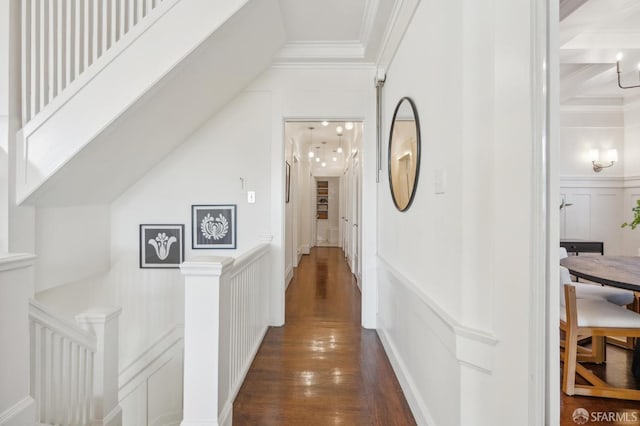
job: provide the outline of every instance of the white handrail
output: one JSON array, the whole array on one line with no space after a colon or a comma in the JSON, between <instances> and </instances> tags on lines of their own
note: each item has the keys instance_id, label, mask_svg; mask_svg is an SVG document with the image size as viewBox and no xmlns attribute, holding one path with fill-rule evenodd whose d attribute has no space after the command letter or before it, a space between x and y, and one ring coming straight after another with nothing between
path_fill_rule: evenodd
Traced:
<instances>
[{"instance_id":1,"label":"white handrail","mask_svg":"<svg viewBox=\"0 0 640 426\"><path fill-rule=\"evenodd\" d=\"M31 355L30 393L36 404L36 414L38 423L64 426L78 425L101 424L105 418L120 419L121 410L117 402L118 331L117 322L121 308L95 308L77 315L76 324L61 318L37 301L29 300L29 320Z\"/></svg>"},{"instance_id":2,"label":"white handrail","mask_svg":"<svg viewBox=\"0 0 640 426\"><path fill-rule=\"evenodd\" d=\"M147 18L164 0L22 0L22 120L23 126L39 113L136 26Z\"/></svg>"},{"instance_id":3,"label":"white handrail","mask_svg":"<svg viewBox=\"0 0 640 426\"><path fill-rule=\"evenodd\" d=\"M83 330L78 326L59 318L40 303L30 299L29 311L31 346L31 393L36 403L36 413L38 422L46 424L67 425L87 425L93 417L93 380L94 360L97 344L95 336Z\"/></svg>"},{"instance_id":4,"label":"white handrail","mask_svg":"<svg viewBox=\"0 0 640 426\"><path fill-rule=\"evenodd\" d=\"M226 257L205 257L183 263L180 268L185 276L185 336L184 369L184 424L219 424L230 424L233 401L268 327L268 301L271 264L270 244L261 244L237 259Z\"/></svg>"}]
</instances>

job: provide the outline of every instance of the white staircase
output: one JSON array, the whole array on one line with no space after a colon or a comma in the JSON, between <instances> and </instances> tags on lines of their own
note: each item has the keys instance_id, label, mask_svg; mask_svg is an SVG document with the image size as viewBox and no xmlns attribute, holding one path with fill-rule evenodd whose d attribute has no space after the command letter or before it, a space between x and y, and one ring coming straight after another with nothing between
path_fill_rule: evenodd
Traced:
<instances>
[{"instance_id":1,"label":"white staircase","mask_svg":"<svg viewBox=\"0 0 640 426\"><path fill-rule=\"evenodd\" d=\"M17 156L17 198L19 203L42 205L72 205L108 203L141 177L269 65L274 54L285 41L278 0L25 0L23 4L23 128L18 137Z\"/></svg>"}]
</instances>

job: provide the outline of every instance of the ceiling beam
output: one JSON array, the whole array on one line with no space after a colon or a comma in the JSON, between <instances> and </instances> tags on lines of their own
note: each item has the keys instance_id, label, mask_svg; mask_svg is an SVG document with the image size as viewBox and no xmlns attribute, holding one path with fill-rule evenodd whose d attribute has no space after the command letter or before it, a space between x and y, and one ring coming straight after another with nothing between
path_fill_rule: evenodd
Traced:
<instances>
[{"instance_id":1,"label":"ceiling beam","mask_svg":"<svg viewBox=\"0 0 640 426\"><path fill-rule=\"evenodd\" d=\"M606 73L611 71L613 65L609 64L592 64L590 65L584 65L580 67L575 71L565 76L563 76L560 91L560 102L562 103L578 95L585 95L585 88L589 83L589 81L599 77Z\"/></svg>"},{"instance_id":2,"label":"ceiling beam","mask_svg":"<svg viewBox=\"0 0 640 426\"><path fill-rule=\"evenodd\" d=\"M589 0L560 0L559 13L561 23L566 17L572 14L580 7L585 4Z\"/></svg>"}]
</instances>

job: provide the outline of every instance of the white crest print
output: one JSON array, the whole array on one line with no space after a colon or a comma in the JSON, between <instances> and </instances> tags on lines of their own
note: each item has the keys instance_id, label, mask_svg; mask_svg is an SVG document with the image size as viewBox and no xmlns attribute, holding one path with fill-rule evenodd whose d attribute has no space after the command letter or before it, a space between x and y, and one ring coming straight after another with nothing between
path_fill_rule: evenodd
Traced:
<instances>
[{"instance_id":1,"label":"white crest print","mask_svg":"<svg viewBox=\"0 0 640 426\"><path fill-rule=\"evenodd\" d=\"M177 241L177 239L175 236L167 237L166 233L160 231L155 239L149 239L148 244L154 247L157 257L161 260L165 260L169 255L171 245Z\"/></svg>"},{"instance_id":2,"label":"white crest print","mask_svg":"<svg viewBox=\"0 0 640 426\"><path fill-rule=\"evenodd\" d=\"M217 218L212 217L211 214L207 214L203 219L200 225L200 228L203 236L208 240L212 239L215 240L219 240L225 237L229 230L229 226L228 221L223 214L219 214Z\"/></svg>"}]
</instances>

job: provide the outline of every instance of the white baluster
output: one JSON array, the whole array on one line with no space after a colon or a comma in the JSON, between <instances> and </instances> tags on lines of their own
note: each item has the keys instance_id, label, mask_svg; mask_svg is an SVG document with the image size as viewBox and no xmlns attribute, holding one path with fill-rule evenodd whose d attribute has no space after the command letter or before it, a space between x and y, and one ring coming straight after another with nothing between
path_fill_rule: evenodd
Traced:
<instances>
[{"instance_id":1,"label":"white baluster","mask_svg":"<svg viewBox=\"0 0 640 426\"><path fill-rule=\"evenodd\" d=\"M118 319L122 308L95 308L75 316L76 322L96 336L97 345L93 365L93 417L95 425L121 425L121 408L118 403Z\"/></svg>"},{"instance_id":2,"label":"white baluster","mask_svg":"<svg viewBox=\"0 0 640 426\"><path fill-rule=\"evenodd\" d=\"M31 73L30 77L31 93L31 98L30 102L31 106L31 118L40 110L38 108L39 104L38 102L40 90L38 82L39 82L39 53L38 49L39 45L39 35L40 31L39 20L39 10L40 2L37 0L31 0L31 25L30 23L31 33L30 53L31 59Z\"/></svg>"},{"instance_id":3,"label":"white baluster","mask_svg":"<svg viewBox=\"0 0 640 426\"><path fill-rule=\"evenodd\" d=\"M23 125L31 119L31 63L31 2L29 1L24 2L21 12L22 14L22 24L21 33L22 39L22 68L21 72L22 80L22 121Z\"/></svg>"},{"instance_id":4,"label":"white baluster","mask_svg":"<svg viewBox=\"0 0 640 426\"><path fill-rule=\"evenodd\" d=\"M85 52L85 39L86 35L85 20L85 0L75 0L75 24L76 28L75 35L75 75L74 79L78 77L84 70Z\"/></svg>"}]
</instances>

